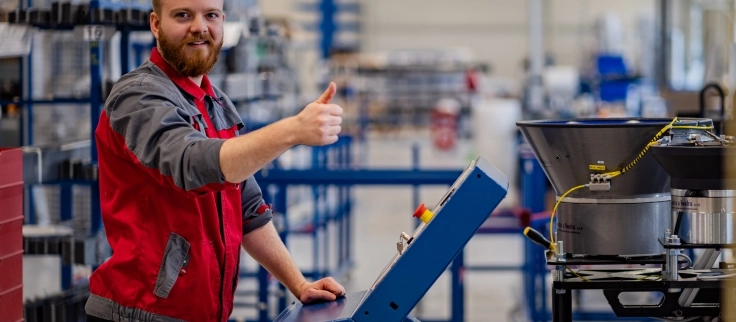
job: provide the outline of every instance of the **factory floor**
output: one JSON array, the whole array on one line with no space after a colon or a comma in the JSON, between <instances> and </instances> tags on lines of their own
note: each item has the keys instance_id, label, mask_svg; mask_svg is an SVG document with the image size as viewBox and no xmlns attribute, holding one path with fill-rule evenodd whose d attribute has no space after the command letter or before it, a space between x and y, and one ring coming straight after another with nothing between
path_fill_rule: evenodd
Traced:
<instances>
[{"instance_id":1,"label":"factory floor","mask_svg":"<svg viewBox=\"0 0 736 322\"><path fill-rule=\"evenodd\" d=\"M364 290L369 288L396 251L395 244L401 231L411 232L414 226L411 216L416 206L412 203L412 187L383 186L355 187L353 250L355 263L348 280L343 282L348 292ZM412 164L412 146L417 143L420 148L420 168L438 168L463 169L474 155L472 142L460 140L453 151L439 151L433 148L426 133L404 133L388 136L377 134L370 136L364 146L357 148L357 156L369 168L410 168ZM521 305L523 296L521 272L472 272L466 271L464 275L465 283L465 312L464 321L526 321ZM523 260L523 241L521 235L476 235L466 248L465 255L466 265L498 264L503 265L521 265ZM445 272L416 307L414 314L421 319L434 320L449 320L451 310L451 286L449 272ZM288 245L297 263L304 269L309 269L312 263L311 240L308 236L292 236ZM420 187L420 201L433 206L442 196L448 187L436 186ZM231 318L238 320L256 316L255 309L237 308ZM255 282L244 280L240 283L239 290L255 290Z\"/></svg>"}]
</instances>

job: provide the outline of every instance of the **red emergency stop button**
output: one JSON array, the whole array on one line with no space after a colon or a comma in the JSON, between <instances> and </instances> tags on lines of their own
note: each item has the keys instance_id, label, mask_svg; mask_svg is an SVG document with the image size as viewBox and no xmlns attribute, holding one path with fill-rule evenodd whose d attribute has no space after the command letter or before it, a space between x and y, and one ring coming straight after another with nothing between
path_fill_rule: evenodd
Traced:
<instances>
[{"instance_id":1,"label":"red emergency stop button","mask_svg":"<svg viewBox=\"0 0 736 322\"><path fill-rule=\"evenodd\" d=\"M427 223L433 218L434 214L426 208L425 203L421 203L417 208L414 213L413 217L419 218L421 220L425 223Z\"/></svg>"}]
</instances>

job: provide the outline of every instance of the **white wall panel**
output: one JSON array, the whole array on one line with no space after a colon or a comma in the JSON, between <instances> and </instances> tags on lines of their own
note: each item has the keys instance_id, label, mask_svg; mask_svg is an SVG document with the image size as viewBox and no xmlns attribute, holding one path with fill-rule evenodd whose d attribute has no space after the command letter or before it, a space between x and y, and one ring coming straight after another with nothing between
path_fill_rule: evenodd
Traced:
<instances>
[{"instance_id":1,"label":"white wall panel","mask_svg":"<svg viewBox=\"0 0 736 322\"><path fill-rule=\"evenodd\" d=\"M399 49L435 49L449 47L466 47L473 51L477 61L489 63L493 66L495 76L522 79L521 66L527 54L527 0L361 0L360 26L361 49L366 52L378 52ZM620 17L624 31L625 53L630 56L638 52L637 29L637 20L644 15L655 18L656 0L621 0L613 1L591 0L547 0L545 12L545 48L559 64L581 66L583 61L594 51L596 36L594 25L596 19L606 12L614 12ZM304 14L296 13L294 4L298 2L320 2L317 0L261 0L264 13L297 16L304 20Z\"/></svg>"}]
</instances>

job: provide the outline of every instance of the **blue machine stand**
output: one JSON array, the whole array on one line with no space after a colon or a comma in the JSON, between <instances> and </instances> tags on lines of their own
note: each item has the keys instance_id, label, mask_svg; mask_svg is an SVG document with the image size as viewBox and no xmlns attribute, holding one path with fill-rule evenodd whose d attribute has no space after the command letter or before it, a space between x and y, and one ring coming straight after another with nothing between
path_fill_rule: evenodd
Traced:
<instances>
[{"instance_id":1,"label":"blue machine stand","mask_svg":"<svg viewBox=\"0 0 736 322\"><path fill-rule=\"evenodd\" d=\"M508 188L508 178L484 159L478 158L469 165L441 199L432 211L435 215L426 223L422 223L403 243L403 249L396 254L376 280L372 287L366 291L350 293L337 301L307 305L296 302L291 305L276 318L273 322L314 322L318 321L333 322L361 322L365 321L396 322L420 321L410 315L411 311L468 242L506 195ZM386 247L394 247L393 243L387 243Z\"/></svg>"}]
</instances>

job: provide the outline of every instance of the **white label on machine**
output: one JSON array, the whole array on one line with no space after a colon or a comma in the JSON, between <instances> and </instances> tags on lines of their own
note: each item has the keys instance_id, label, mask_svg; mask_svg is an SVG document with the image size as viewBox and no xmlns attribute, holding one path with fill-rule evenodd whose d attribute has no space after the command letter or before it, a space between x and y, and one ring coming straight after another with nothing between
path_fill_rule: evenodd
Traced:
<instances>
[{"instance_id":1,"label":"white label on machine","mask_svg":"<svg viewBox=\"0 0 736 322\"><path fill-rule=\"evenodd\" d=\"M0 58L13 57L17 57L27 55L30 51L33 34L33 30L29 26L0 22L0 39L4 39L0 44Z\"/></svg>"},{"instance_id":2,"label":"white label on machine","mask_svg":"<svg viewBox=\"0 0 736 322\"><path fill-rule=\"evenodd\" d=\"M109 40L114 35L115 31L114 27L110 26L96 25L86 25L82 26L76 26L74 30L76 36L84 41L91 42Z\"/></svg>"},{"instance_id":3,"label":"white label on machine","mask_svg":"<svg viewBox=\"0 0 736 322\"><path fill-rule=\"evenodd\" d=\"M104 32L104 28L100 25L88 25L90 26L85 26L84 31L84 40L87 41L98 41L103 40Z\"/></svg>"}]
</instances>

